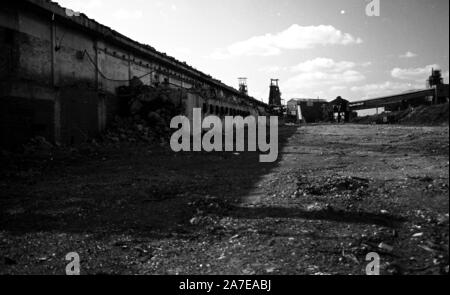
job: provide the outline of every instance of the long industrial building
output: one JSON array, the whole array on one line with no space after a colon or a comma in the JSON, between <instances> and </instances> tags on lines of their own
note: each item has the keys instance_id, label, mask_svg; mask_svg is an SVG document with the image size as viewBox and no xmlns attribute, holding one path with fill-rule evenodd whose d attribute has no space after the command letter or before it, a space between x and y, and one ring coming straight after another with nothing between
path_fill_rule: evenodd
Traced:
<instances>
[{"instance_id":1,"label":"long industrial building","mask_svg":"<svg viewBox=\"0 0 450 295\"><path fill-rule=\"evenodd\" d=\"M255 115L264 114L267 110L266 104L235 89L190 66L154 49L150 46L141 44L85 16L64 8L53 2L42 0L22 0L18 1L3 1L0 10L0 112L0 146L25 143L32 136L42 136L55 143L77 143L102 132L118 112L119 102L116 91L119 86L129 85L132 78L138 78L146 85L155 85L164 84L186 94L180 96L180 102L185 105L186 115L190 115L194 107L202 108L204 114L226 115L231 114Z\"/></svg>"},{"instance_id":2,"label":"long industrial building","mask_svg":"<svg viewBox=\"0 0 450 295\"><path fill-rule=\"evenodd\" d=\"M383 108L388 111L394 111L403 109L408 106L414 106L426 104L436 104L448 102L449 98L449 84L445 84L440 70L432 69L431 75L427 80L427 88L409 91L402 93L386 96L356 101L349 103L349 108L353 111L378 108Z\"/></svg>"}]
</instances>

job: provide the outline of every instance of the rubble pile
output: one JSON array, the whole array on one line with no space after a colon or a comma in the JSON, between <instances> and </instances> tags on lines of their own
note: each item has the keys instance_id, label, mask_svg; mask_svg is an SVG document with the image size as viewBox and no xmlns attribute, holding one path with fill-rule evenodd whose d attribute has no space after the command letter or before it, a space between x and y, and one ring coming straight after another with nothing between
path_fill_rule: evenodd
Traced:
<instances>
[{"instance_id":1,"label":"rubble pile","mask_svg":"<svg viewBox=\"0 0 450 295\"><path fill-rule=\"evenodd\" d=\"M47 141L44 137L38 136L30 139L30 140L27 144L23 145L24 154L27 155L36 155L46 157L52 154L53 148L54 150L54 145Z\"/></svg>"},{"instance_id":2,"label":"rubble pile","mask_svg":"<svg viewBox=\"0 0 450 295\"><path fill-rule=\"evenodd\" d=\"M310 182L304 177L300 177L297 186L298 188L296 194L299 195L314 195L319 196L326 195L332 193L354 192L358 195L363 193L365 189L367 189L369 182L369 180L357 177L343 176L331 176L333 177L328 177L315 182Z\"/></svg>"},{"instance_id":3,"label":"rubble pile","mask_svg":"<svg viewBox=\"0 0 450 295\"><path fill-rule=\"evenodd\" d=\"M233 209L233 205L225 200L220 198L208 196L206 197L189 203L188 206L195 208L196 212L193 217L189 221L191 225L197 225L214 224L218 223L220 218L228 212Z\"/></svg>"},{"instance_id":4,"label":"rubble pile","mask_svg":"<svg viewBox=\"0 0 450 295\"><path fill-rule=\"evenodd\" d=\"M121 116L117 116L104 136L104 139L114 142L132 142L141 141L145 142L166 141L170 133L170 122L173 117L182 114L184 107L183 101L186 96L186 91L179 89L174 89L167 86L158 86L156 87L145 85L138 79L136 78L131 81L130 86L122 86L117 89L117 93L121 101Z\"/></svg>"},{"instance_id":5,"label":"rubble pile","mask_svg":"<svg viewBox=\"0 0 450 295\"><path fill-rule=\"evenodd\" d=\"M115 143L124 142L146 142L150 143L158 140L163 141L165 140L160 136L168 131L163 125L157 128L151 128L147 122L138 117L134 118L128 117L116 117L114 121L102 137L103 141L107 141Z\"/></svg>"},{"instance_id":6,"label":"rubble pile","mask_svg":"<svg viewBox=\"0 0 450 295\"><path fill-rule=\"evenodd\" d=\"M413 124L436 125L449 125L449 103L444 104L435 105L429 106L422 106L415 108L411 109L403 116L398 119L398 122L404 124Z\"/></svg>"}]
</instances>

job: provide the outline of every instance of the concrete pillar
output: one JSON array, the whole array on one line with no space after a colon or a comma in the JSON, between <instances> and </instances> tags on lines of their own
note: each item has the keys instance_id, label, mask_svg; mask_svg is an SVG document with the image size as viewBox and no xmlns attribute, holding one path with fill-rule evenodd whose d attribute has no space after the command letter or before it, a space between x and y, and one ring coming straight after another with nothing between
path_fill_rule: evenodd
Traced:
<instances>
[{"instance_id":1,"label":"concrete pillar","mask_svg":"<svg viewBox=\"0 0 450 295\"><path fill-rule=\"evenodd\" d=\"M51 79L50 84L52 87L56 86L56 71L55 67L56 59L56 50L55 52L56 46L56 25L53 13L52 18L50 24L50 36L51 42L50 46L51 46L50 50L51 56L50 64L51 68Z\"/></svg>"},{"instance_id":2,"label":"concrete pillar","mask_svg":"<svg viewBox=\"0 0 450 295\"><path fill-rule=\"evenodd\" d=\"M106 126L106 96L102 94L98 94L97 114L98 122L98 132L102 132L105 130Z\"/></svg>"},{"instance_id":3,"label":"concrete pillar","mask_svg":"<svg viewBox=\"0 0 450 295\"><path fill-rule=\"evenodd\" d=\"M59 91L55 91L54 100L54 140L53 138L54 143L59 144L61 143L61 104L60 93Z\"/></svg>"},{"instance_id":4,"label":"concrete pillar","mask_svg":"<svg viewBox=\"0 0 450 295\"><path fill-rule=\"evenodd\" d=\"M51 70L51 78L50 85L54 91L53 124L53 141L57 144L61 143L61 107L60 92L56 90L57 83L56 68L56 25L54 16L53 14L50 23L50 40L51 40L49 49L51 54L50 53L51 58L50 62Z\"/></svg>"},{"instance_id":5,"label":"concrete pillar","mask_svg":"<svg viewBox=\"0 0 450 295\"><path fill-rule=\"evenodd\" d=\"M105 73L104 69L103 65L104 65L103 61L105 60L105 56L103 51L101 50L104 46L104 43L98 40L95 40L94 43L95 54L95 58L96 66L98 70L95 74L95 79L96 89L99 90L103 90L104 85L103 84L103 78L100 72Z\"/></svg>"},{"instance_id":6,"label":"concrete pillar","mask_svg":"<svg viewBox=\"0 0 450 295\"><path fill-rule=\"evenodd\" d=\"M128 54L128 74L129 86L132 78L133 78L132 75L131 62L132 64L132 55L130 54Z\"/></svg>"},{"instance_id":7,"label":"concrete pillar","mask_svg":"<svg viewBox=\"0 0 450 295\"><path fill-rule=\"evenodd\" d=\"M97 93L97 132L103 132L106 127L106 119L107 121L106 114L107 113L106 106L106 95L102 94L103 86L103 78L101 74L105 72L104 65L105 56L101 48L105 47L104 43L96 39L94 42L95 56L95 60L97 69L95 78Z\"/></svg>"}]
</instances>

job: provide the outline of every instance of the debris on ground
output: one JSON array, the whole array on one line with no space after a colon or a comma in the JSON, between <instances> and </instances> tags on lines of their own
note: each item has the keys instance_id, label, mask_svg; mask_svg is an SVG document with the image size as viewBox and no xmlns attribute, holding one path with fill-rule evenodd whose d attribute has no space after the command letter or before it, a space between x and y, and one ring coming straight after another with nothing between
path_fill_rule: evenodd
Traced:
<instances>
[{"instance_id":1,"label":"debris on ground","mask_svg":"<svg viewBox=\"0 0 450 295\"><path fill-rule=\"evenodd\" d=\"M161 85L156 87L143 84L139 79L135 78L131 81L130 86L122 86L117 89L117 94L121 100L122 112L120 117L117 117L104 136L105 139L114 142L134 142L138 141L151 142L157 140L167 141L170 136L170 122L172 118L183 113L185 100L187 95L186 91L180 88L175 89L168 86Z\"/></svg>"},{"instance_id":2,"label":"debris on ground","mask_svg":"<svg viewBox=\"0 0 450 295\"><path fill-rule=\"evenodd\" d=\"M222 153L173 153L157 145L150 145L142 139L130 145L129 138L141 136L145 129L146 119L127 118L127 127L114 135L119 137L119 143L96 141L60 155L62 147L54 146L49 154L39 161L1 151L2 161L12 160L0 177L0 274L65 274L65 254L76 251L82 259L81 274L257 274L317 274L365 274L368 254L374 252L380 256L380 274L449 274L448 156L448 127L420 127L349 125L311 125L295 128L280 126L280 137L285 136L290 141L280 141L280 161L261 165L258 153L243 152L238 156ZM45 151L50 147L39 139L32 144ZM125 133L126 139L121 139L120 133ZM137 133L128 135L130 129Z\"/></svg>"},{"instance_id":3,"label":"debris on ground","mask_svg":"<svg viewBox=\"0 0 450 295\"><path fill-rule=\"evenodd\" d=\"M368 188L370 180L364 178L348 176L334 175L320 178L310 179L302 174L298 179L297 185L297 189L295 192L293 197L304 197L309 195L316 196L324 196L332 194L335 198L345 198L360 199L368 194Z\"/></svg>"}]
</instances>

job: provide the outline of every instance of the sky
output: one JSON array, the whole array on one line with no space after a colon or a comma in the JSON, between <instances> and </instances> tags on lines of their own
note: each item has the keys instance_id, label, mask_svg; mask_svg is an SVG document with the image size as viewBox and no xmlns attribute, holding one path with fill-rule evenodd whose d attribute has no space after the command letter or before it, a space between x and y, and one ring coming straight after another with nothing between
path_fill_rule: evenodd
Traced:
<instances>
[{"instance_id":1,"label":"sky","mask_svg":"<svg viewBox=\"0 0 450 295\"><path fill-rule=\"evenodd\" d=\"M234 87L238 88L238 77L248 77L249 95L268 103L270 78L278 79L284 102L294 98L318 98L331 100L339 96L352 101L425 88L425 81L433 68L441 69L447 84L449 79L449 0L212 0L56 0L60 5L82 13L141 43L150 45ZM366 12L367 5L372 6L379 2L379 15L368 16Z\"/></svg>"}]
</instances>

